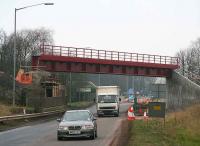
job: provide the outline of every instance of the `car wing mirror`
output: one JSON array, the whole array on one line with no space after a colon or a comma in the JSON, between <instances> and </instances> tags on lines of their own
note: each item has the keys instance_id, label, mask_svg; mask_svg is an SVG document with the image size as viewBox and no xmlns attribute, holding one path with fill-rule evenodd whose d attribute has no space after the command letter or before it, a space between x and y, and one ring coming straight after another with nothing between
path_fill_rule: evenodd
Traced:
<instances>
[{"instance_id":1,"label":"car wing mirror","mask_svg":"<svg viewBox=\"0 0 200 146\"><path fill-rule=\"evenodd\" d=\"M93 119L94 121L98 119L96 118L95 116Z\"/></svg>"}]
</instances>

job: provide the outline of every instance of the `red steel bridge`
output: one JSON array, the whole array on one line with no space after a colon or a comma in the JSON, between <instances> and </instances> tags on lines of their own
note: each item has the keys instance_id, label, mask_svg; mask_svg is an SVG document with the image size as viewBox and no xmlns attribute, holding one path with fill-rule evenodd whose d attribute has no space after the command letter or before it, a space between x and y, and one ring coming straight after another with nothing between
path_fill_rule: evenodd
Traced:
<instances>
[{"instance_id":1,"label":"red steel bridge","mask_svg":"<svg viewBox=\"0 0 200 146\"><path fill-rule=\"evenodd\" d=\"M39 66L44 66L45 71L56 72L71 72L92 73L118 74L137 75L141 76L164 77L170 77L173 70L179 68L179 58L175 57L163 56L144 54L121 52L113 51L99 50L84 48L66 47L62 46L42 45L40 48L40 55L36 56L32 56L32 66L34 66L34 69Z\"/></svg>"}]
</instances>

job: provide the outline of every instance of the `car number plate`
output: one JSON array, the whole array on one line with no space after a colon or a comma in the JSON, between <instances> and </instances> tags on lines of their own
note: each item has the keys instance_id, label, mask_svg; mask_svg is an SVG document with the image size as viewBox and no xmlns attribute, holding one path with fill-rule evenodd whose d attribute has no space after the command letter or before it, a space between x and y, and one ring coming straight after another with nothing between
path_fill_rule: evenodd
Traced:
<instances>
[{"instance_id":1,"label":"car number plate","mask_svg":"<svg viewBox=\"0 0 200 146\"><path fill-rule=\"evenodd\" d=\"M80 134L81 132L77 130L72 130L74 131L69 131L69 134Z\"/></svg>"}]
</instances>

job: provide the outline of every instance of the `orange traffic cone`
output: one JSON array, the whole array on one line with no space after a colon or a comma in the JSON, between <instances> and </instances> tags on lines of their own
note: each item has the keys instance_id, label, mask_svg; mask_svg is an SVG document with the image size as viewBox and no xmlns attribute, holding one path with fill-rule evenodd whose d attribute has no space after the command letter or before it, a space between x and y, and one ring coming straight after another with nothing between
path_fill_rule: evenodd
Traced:
<instances>
[{"instance_id":1,"label":"orange traffic cone","mask_svg":"<svg viewBox=\"0 0 200 146\"><path fill-rule=\"evenodd\" d=\"M133 106L129 107L128 112L128 120L135 120L135 117L133 107L131 107Z\"/></svg>"}]
</instances>

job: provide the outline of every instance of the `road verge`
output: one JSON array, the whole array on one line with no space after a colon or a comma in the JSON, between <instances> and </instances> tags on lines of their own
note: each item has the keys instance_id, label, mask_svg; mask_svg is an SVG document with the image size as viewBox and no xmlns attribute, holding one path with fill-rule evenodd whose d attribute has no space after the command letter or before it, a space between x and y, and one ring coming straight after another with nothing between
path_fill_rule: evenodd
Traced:
<instances>
[{"instance_id":1,"label":"road verge","mask_svg":"<svg viewBox=\"0 0 200 146\"><path fill-rule=\"evenodd\" d=\"M123 146L127 145L129 137L130 122L128 120L124 118L125 119L123 119L119 122L119 126L118 124L115 129L111 139L109 143L109 146Z\"/></svg>"}]
</instances>

